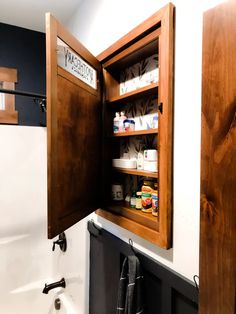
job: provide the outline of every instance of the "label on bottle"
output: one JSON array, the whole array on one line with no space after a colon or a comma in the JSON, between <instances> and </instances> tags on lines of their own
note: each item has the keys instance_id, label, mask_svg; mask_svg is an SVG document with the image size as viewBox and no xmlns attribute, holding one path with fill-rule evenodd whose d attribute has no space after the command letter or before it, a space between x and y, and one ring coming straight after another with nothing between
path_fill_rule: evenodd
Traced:
<instances>
[{"instance_id":1,"label":"label on bottle","mask_svg":"<svg viewBox=\"0 0 236 314\"><path fill-rule=\"evenodd\" d=\"M114 121L113 126L113 131L114 133L118 133L119 129L119 121Z\"/></svg>"},{"instance_id":2,"label":"label on bottle","mask_svg":"<svg viewBox=\"0 0 236 314\"><path fill-rule=\"evenodd\" d=\"M157 192L153 192L152 195L152 213L154 216L158 216L158 197Z\"/></svg>"},{"instance_id":3,"label":"label on bottle","mask_svg":"<svg viewBox=\"0 0 236 314\"><path fill-rule=\"evenodd\" d=\"M130 205L133 209L134 208L136 207L136 199L133 195L130 200Z\"/></svg>"},{"instance_id":4,"label":"label on bottle","mask_svg":"<svg viewBox=\"0 0 236 314\"><path fill-rule=\"evenodd\" d=\"M143 168L143 164L144 160L143 153L141 152L138 153L137 164L137 169L142 170Z\"/></svg>"},{"instance_id":5,"label":"label on bottle","mask_svg":"<svg viewBox=\"0 0 236 314\"><path fill-rule=\"evenodd\" d=\"M142 190L142 211L147 212L152 212L152 194L151 196L152 189L149 187L143 187Z\"/></svg>"},{"instance_id":6,"label":"label on bottle","mask_svg":"<svg viewBox=\"0 0 236 314\"><path fill-rule=\"evenodd\" d=\"M142 201L141 197L136 197L136 208L137 210L141 210L142 208Z\"/></svg>"}]
</instances>

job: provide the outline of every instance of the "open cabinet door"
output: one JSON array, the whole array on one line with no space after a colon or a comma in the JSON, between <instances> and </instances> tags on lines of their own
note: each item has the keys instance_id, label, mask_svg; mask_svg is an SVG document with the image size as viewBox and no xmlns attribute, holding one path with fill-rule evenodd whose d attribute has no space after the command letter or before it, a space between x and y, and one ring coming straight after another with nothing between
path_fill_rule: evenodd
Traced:
<instances>
[{"instance_id":1,"label":"open cabinet door","mask_svg":"<svg viewBox=\"0 0 236 314\"><path fill-rule=\"evenodd\" d=\"M48 168L48 238L52 238L77 222L99 207L100 203L100 198L101 177L100 173L101 165L101 96L99 80L101 71L101 67L97 59L62 26L50 14L46 14L46 35L47 81L47 122Z\"/></svg>"}]
</instances>

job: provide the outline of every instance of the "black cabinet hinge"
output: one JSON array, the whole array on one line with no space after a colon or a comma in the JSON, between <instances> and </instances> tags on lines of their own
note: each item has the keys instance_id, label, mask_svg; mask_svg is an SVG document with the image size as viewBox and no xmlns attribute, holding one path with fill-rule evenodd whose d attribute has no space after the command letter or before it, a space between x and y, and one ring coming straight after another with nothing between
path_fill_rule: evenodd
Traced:
<instances>
[{"instance_id":1,"label":"black cabinet hinge","mask_svg":"<svg viewBox=\"0 0 236 314\"><path fill-rule=\"evenodd\" d=\"M87 228L91 235L93 235L93 236L97 237L101 234L102 228L95 224L93 220L89 220L91 221L88 221L87 226Z\"/></svg>"},{"instance_id":2,"label":"black cabinet hinge","mask_svg":"<svg viewBox=\"0 0 236 314\"><path fill-rule=\"evenodd\" d=\"M163 103L162 102L158 104L158 110L162 115L163 111Z\"/></svg>"}]
</instances>

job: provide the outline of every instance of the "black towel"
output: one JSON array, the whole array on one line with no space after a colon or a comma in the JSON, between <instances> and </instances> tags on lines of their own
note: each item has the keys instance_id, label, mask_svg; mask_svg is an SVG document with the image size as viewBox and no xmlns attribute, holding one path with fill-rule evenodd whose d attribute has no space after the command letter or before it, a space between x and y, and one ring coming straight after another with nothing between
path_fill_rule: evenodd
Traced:
<instances>
[{"instance_id":1,"label":"black towel","mask_svg":"<svg viewBox=\"0 0 236 314\"><path fill-rule=\"evenodd\" d=\"M141 272L141 268L139 260L136 256L129 256L125 258L123 264L119 283L118 296L117 309L116 314L144 314L143 299L143 293L142 289L143 281L143 277Z\"/></svg>"}]
</instances>

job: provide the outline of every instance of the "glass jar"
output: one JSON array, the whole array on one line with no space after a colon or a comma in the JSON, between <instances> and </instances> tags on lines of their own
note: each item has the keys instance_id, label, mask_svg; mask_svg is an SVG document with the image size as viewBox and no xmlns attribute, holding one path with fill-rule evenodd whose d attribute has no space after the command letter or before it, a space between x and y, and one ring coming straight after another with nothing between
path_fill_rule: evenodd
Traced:
<instances>
[{"instance_id":1,"label":"glass jar","mask_svg":"<svg viewBox=\"0 0 236 314\"><path fill-rule=\"evenodd\" d=\"M135 208L136 206L136 193L137 192L133 191L130 199L130 206L131 208Z\"/></svg>"},{"instance_id":2,"label":"glass jar","mask_svg":"<svg viewBox=\"0 0 236 314\"><path fill-rule=\"evenodd\" d=\"M142 192L140 191L136 193L136 208L137 210L141 210L142 208Z\"/></svg>"},{"instance_id":3,"label":"glass jar","mask_svg":"<svg viewBox=\"0 0 236 314\"><path fill-rule=\"evenodd\" d=\"M152 213L152 197L153 185L153 181L149 180L144 180L143 185L141 189L142 193L142 211L148 213Z\"/></svg>"},{"instance_id":4,"label":"glass jar","mask_svg":"<svg viewBox=\"0 0 236 314\"><path fill-rule=\"evenodd\" d=\"M157 217L158 215L158 186L156 182L154 185L154 188L152 192L152 215Z\"/></svg>"}]
</instances>

